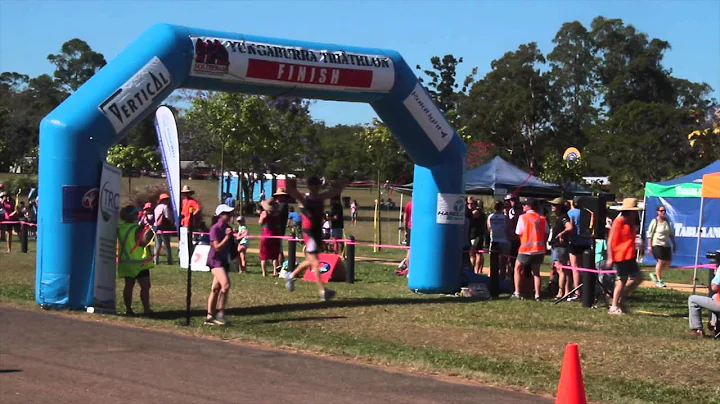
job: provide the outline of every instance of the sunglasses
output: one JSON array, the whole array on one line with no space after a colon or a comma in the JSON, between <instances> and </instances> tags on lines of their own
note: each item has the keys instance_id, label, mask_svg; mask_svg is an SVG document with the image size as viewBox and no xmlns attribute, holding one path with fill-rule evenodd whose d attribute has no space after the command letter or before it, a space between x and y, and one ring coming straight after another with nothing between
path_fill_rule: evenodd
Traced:
<instances>
[{"instance_id":1,"label":"sunglasses","mask_svg":"<svg viewBox=\"0 0 720 404\"><path fill-rule=\"evenodd\" d=\"M660 212L664 213L667 211L663 209L661 209L657 211Z\"/></svg>"}]
</instances>

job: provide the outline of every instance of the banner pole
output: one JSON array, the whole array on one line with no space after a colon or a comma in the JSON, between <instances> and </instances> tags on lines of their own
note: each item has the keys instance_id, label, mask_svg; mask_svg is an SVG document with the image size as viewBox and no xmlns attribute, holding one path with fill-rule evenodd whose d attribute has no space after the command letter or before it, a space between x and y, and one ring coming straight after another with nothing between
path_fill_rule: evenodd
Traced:
<instances>
[{"instance_id":1,"label":"banner pole","mask_svg":"<svg viewBox=\"0 0 720 404\"><path fill-rule=\"evenodd\" d=\"M702 233L702 223L704 204L704 199L701 195L701 201L699 215L699 220L697 237L695 258L693 272L693 295L696 291L698 264L699 258L698 260L701 239Z\"/></svg>"},{"instance_id":2,"label":"banner pole","mask_svg":"<svg viewBox=\"0 0 720 404\"><path fill-rule=\"evenodd\" d=\"M645 218L647 210L647 188L643 200L643 209L641 217L640 230L641 239L645 242L645 234L644 228ZM641 261L641 257L644 253L647 248L643 243L643 249L638 249L637 252L636 260L639 264Z\"/></svg>"}]
</instances>

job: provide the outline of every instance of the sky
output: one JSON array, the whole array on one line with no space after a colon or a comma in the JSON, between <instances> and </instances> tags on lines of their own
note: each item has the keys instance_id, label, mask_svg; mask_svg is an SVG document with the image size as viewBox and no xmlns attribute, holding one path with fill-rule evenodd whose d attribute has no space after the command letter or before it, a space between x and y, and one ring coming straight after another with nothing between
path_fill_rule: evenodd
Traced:
<instances>
[{"instance_id":1,"label":"sky","mask_svg":"<svg viewBox=\"0 0 720 404\"><path fill-rule=\"evenodd\" d=\"M536 41L545 55L552 50L552 39L563 23L578 20L588 28L593 17L619 18L653 37L668 41L673 48L665 56L664 65L678 77L710 84L714 90L713 97L720 99L720 0L650 1L588 1L584 0L546 1L419 0L415 1L366 0L362 1L341 0L335 1L306 0L286 1L124 1L114 0L92 1L69 0L61 1L24 1L0 0L0 71L14 71L32 76L53 72L54 68L46 59L48 54L57 53L64 42L73 38L83 39L110 61L149 26L161 22L201 28L271 37L390 49L400 52L410 66L429 66L430 57L452 54L465 60L458 69L458 78L464 77L473 67L478 67L480 77L489 71L491 62L524 43ZM330 125L366 123L376 116L370 105L338 102L318 101L312 105L312 116Z\"/></svg>"}]
</instances>

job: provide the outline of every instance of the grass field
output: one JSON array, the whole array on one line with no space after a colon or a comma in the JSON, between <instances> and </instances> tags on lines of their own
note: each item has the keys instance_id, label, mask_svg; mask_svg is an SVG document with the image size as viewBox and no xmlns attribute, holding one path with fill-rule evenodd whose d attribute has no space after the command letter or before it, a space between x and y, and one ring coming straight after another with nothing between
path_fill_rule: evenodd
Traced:
<instances>
[{"instance_id":1,"label":"grass field","mask_svg":"<svg viewBox=\"0 0 720 404\"><path fill-rule=\"evenodd\" d=\"M288 293L279 279L260 277L258 263L251 259L250 275L230 274L233 284L228 315L232 325L223 329L203 327L201 323L211 278L206 272L193 275L193 322L190 328L177 325L184 320L185 273L177 268L161 266L152 271L152 300L156 315L152 318L132 318L106 315L100 319L230 340L251 341L350 358L374 364L448 375L545 395L552 395L556 389L565 343L579 343L588 395L592 402L633 403L712 403L720 394L716 379L720 353L718 341L693 339L687 336L687 295L670 290L640 289L631 304L634 313L624 316L608 316L603 309L583 309L579 303L550 304L501 299L483 302L460 298L414 294L407 290L405 279L394 276L394 268L386 265L358 263L356 285L335 284L339 299L328 303L319 303L314 285L299 281L296 293ZM0 303L34 307L34 244L29 254L0 254Z\"/></svg>"},{"instance_id":2,"label":"grass field","mask_svg":"<svg viewBox=\"0 0 720 404\"><path fill-rule=\"evenodd\" d=\"M394 276L394 266L369 263L357 263L356 285L337 284L338 299L328 303L319 302L313 285L299 281L297 292L290 294L278 279L260 277L257 255L250 255L250 275L231 274L233 285L228 316L232 324L224 329L201 327L211 277L204 272L193 275L193 322L191 327L179 327L184 318L186 273L176 268L160 266L153 270L152 302L157 315L152 318L131 318L97 314L95 318L230 340L250 341L344 357L371 363L458 377L551 396L556 390L565 343L579 343L588 395L592 402L623 403L716 403L720 393L716 378L720 354L718 341L692 339L687 336L687 295L673 290L639 289L631 304L632 313L625 316L608 316L603 309L583 309L579 303L550 304L500 299L484 302L461 298L412 294L407 288L406 279ZM34 307L35 247L31 242L29 255L20 253L0 254L0 303ZM372 242L372 209L361 210L361 224L347 232L364 242ZM215 206L217 182L194 181L189 184L195 188L203 206ZM399 260L405 250L385 250L376 254L368 246L358 246L358 256ZM388 239L397 242L397 215L397 211L386 214L389 222L383 223ZM375 194L367 190L350 190L347 194L364 206L371 206ZM692 271L672 270L664 277L667 282L691 283ZM157 181L152 179L133 179L133 188ZM259 231L254 218L249 218L250 228L256 235ZM698 279L705 281L708 277L702 271Z\"/></svg>"}]
</instances>

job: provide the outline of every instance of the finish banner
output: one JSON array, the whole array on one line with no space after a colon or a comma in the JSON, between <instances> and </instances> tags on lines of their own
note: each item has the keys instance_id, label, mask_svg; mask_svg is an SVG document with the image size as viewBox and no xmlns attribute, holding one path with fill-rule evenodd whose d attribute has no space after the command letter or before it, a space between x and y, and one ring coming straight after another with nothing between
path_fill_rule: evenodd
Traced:
<instances>
[{"instance_id":1,"label":"finish banner","mask_svg":"<svg viewBox=\"0 0 720 404\"><path fill-rule=\"evenodd\" d=\"M155 117L155 124L159 145L162 155L163 164L166 176L177 228L179 229L180 223L179 219L181 203L180 196L180 153L177 126L173 113L167 106L162 106L157 109Z\"/></svg>"},{"instance_id":2,"label":"finish banner","mask_svg":"<svg viewBox=\"0 0 720 404\"><path fill-rule=\"evenodd\" d=\"M100 189L98 197L98 207L94 263L94 274L92 306L95 312L115 312L116 264L116 247L118 223L118 218L120 209L121 171L117 168L105 162L103 166Z\"/></svg>"},{"instance_id":3,"label":"finish banner","mask_svg":"<svg viewBox=\"0 0 720 404\"><path fill-rule=\"evenodd\" d=\"M340 91L348 91L389 92L393 87L395 79L395 69L392 61L388 56L313 49L276 44L208 37L191 37L194 45L194 61L190 72L190 76L213 78L231 82L248 83L294 88L307 88Z\"/></svg>"}]
</instances>

